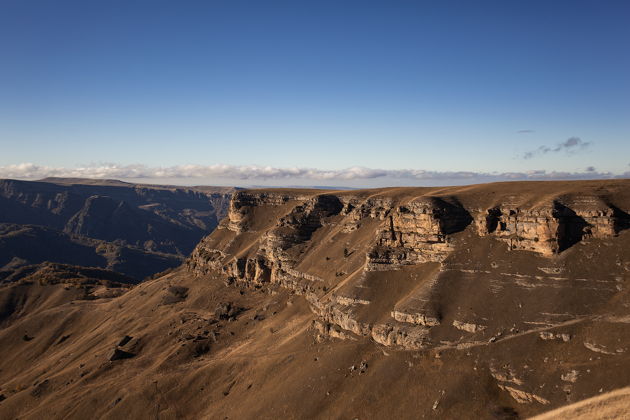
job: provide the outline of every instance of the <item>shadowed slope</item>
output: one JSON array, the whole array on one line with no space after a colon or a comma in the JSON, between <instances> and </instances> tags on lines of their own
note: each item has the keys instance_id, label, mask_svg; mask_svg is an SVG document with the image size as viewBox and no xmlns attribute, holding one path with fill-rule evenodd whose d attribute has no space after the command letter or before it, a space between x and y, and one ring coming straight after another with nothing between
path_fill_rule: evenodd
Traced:
<instances>
[{"instance_id":1,"label":"shadowed slope","mask_svg":"<svg viewBox=\"0 0 630 420\"><path fill-rule=\"evenodd\" d=\"M127 273L140 280L149 275L180 264L202 237L211 232L225 214L233 188L213 187L183 187L133 184L112 180L95 180L50 178L36 182L9 180L0 180L0 223L26 226L21 231L31 239L29 245L21 246L16 236L16 227L7 253L0 254L0 268L8 263L1 260L10 254L26 264L48 260L66 263L106 267ZM16 259L5 271L20 265ZM3 242L9 238L4 234Z\"/></svg>"}]
</instances>

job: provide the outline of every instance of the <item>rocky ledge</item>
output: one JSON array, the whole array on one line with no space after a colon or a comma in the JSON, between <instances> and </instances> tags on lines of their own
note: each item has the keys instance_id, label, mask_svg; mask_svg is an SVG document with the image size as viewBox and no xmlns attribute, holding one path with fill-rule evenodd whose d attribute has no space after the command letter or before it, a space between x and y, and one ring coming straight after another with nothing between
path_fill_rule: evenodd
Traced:
<instances>
[{"instance_id":1,"label":"rocky ledge","mask_svg":"<svg viewBox=\"0 0 630 420\"><path fill-rule=\"evenodd\" d=\"M491 343L530 331L562 334L553 330L575 316L589 315L626 286L630 264L622 248L630 222L627 181L598 193L598 185L574 191L562 184L545 183L543 192L534 186L515 196L499 184L466 188L369 190L336 192L286 190L242 191L233 195L228 214L216 231L198 245L186 263L188 270L199 277L217 273L230 285L276 291L281 287L306 297L315 316L314 333L317 339L367 337L382 345L414 349L464 348ZM595 259L611 266L606 277L594 277L580 267L581 262ZM571 290L568 302L545 298ZM513 303L515 290L520 294L518 304ZM610 194L616 188L622 193Z\"/></svg>"}]
</instances>

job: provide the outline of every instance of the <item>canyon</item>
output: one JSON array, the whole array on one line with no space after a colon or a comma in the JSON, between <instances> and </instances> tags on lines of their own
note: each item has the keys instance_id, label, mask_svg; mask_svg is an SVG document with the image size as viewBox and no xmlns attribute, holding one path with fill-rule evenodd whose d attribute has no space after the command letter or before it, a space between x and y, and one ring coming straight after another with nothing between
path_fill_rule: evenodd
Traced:
<instances>
[{"instance_id":1,"label":"canyon","mask_svg":"<svg viewBox=\"0 0 630 420\"><path fill-rule=\"evenodd\" d=\"M215 187L183 187L135 184L112 180L98 180L67 178L48 178L40 181L0 180L0 278L25 265L39 264L45 261L106 268L132 276L138 282L161 271L179 266L201 238L211 232L226 213L233 188Z\"/></svg>"},{"instance_id":2,"label":"canyon","mask_svg":"<svg viewBox=\"0 0 630 420\"><path fill-rule=\"evenodd\" d=\"M0 414L7 418L41 418L45 413L64 418L285 418L526 418L610 395L618 413L630 406L627 388L630 375L630 181L626 180L560 182L510 182L457 187L407 188L335 191L300 189L234 190L216 229L197 243L181 265L138 284L104 267L96 272L72 265L52 264L11 272L0 285L0 336L5 356L0 362ZM86 225L80 215L64 219L67 230ZM166 240L152 239L163 250L169 250Z\"/></svg>"}]
</instances>

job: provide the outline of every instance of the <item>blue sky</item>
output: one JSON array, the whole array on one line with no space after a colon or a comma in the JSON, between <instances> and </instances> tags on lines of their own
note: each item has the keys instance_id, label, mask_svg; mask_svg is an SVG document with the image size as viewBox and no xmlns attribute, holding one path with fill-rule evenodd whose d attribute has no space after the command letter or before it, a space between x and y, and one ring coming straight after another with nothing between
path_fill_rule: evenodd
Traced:
<instances>
[{"instance_id":1,"label":"blue sky","mask_svg":"<svg viewBox=\"0 0 630 420\"><path fill-rule=\"evenodd\" d=\"M365 186L448 184L510 178L505 173L516 173L526 177L602 177L622 175L630 170L630 3L625 1L388 1L66 1L3 0L0 5L0 176L29 178L50 175L106 176L194 184L320 184Z\"/></svg>"}]
</instances>

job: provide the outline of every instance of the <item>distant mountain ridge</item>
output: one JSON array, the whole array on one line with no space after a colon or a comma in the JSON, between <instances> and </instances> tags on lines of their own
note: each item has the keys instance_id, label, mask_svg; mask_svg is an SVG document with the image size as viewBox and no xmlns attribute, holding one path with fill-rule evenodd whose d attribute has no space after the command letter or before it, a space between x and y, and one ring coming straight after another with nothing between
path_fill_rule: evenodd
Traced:
<instances>
[{"instance_id":1,"label":"distant mountain ridge","mask_svg":"<svg viewBox=\"0 0 630 420\"><path fill-rule=\"evenodd\" d=\"M200 239L212 231L226 214L231 194L237 189L226 187L187 187L134 184L121 181L68 178L47 178L40 181L0 180L0 221L3 225L0 237L0 268L11 262L10 270L23 263L38 263L46 260L81 265L92 265L117 270L139 279L179 264L192 250ZM67 250L76 248L83 250L78 253L64 252L61 259L59 249ZM17 246L20 235L28 239L28 244ZM38 246L38 237L45 243L46 247ZM26 230L17 227L29 224Z\"/></svg>"}]
</instances>

